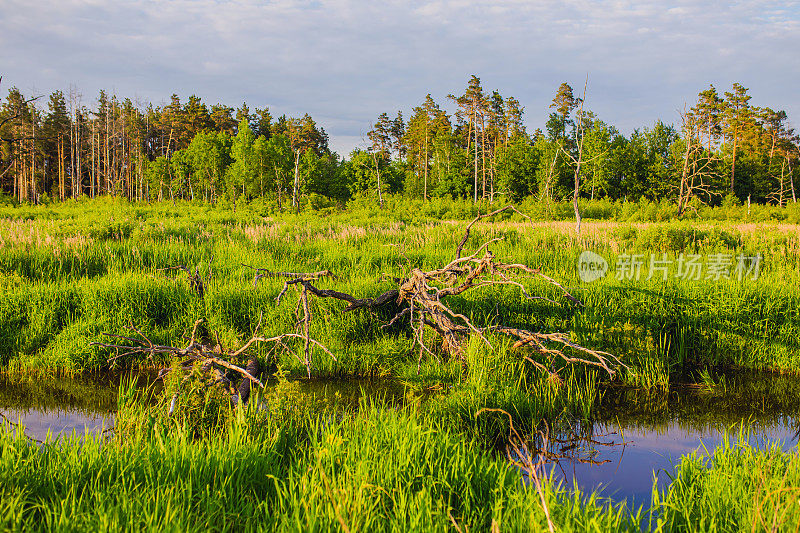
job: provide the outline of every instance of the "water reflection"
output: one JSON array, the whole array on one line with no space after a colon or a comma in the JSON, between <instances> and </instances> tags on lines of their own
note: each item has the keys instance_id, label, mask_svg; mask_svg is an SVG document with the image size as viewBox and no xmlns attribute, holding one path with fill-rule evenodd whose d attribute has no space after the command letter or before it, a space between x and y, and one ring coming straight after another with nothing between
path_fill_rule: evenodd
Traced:
<instances>
[{"instance_id":1,"label":"water reflection","mask_svg":"<svg viewBox=\"0 0 800 533\"><path fill-rule=\"evenodd\" d=\"M44 374L28 375L0 375L0 413L11 423L25 425L26 435L42 441L49 431L52 437L70 435L73 431L80 435L90 432L94 433L112 427L120 383L127 377L124 373L100 372L60 376ZM405 393L403 386L395 381L383 379L305 379L297 381L301 392L321 404L355 410L363 397L368 397L387 405L401 404ZM138 388L147 387L156 381L157 373L153 372L139 372L135 376ZM266 383L268 395L277 383L274 378ZM157 392L162 383L156 382L153 390Z\"/></svg>"},{"instance_id":2,"label":"water reflection","mask_svg":"<svg viewBox=\"0 0 800 533\"><path fill-rule=\"evenodd\" d=\"M588 492L598 491L600 495L616 501L626 500L634 506L649 504L654 480L657 479L659 487L663 488L671 481L668 475L683 456L695 452L702 454L710 452L723 443L725 435L729 435L732 442L738 441L740 426L701 431L688 429L680 422L671 422L660 428L649 430L639 427L628 427L615 423L604 424L595 426L595 431L602 432L607 444L582 446L581 453L555 460L549 470L555 479ZM744 437L752 446L761 446L768 440L781 442L783 448L787 450L797 445L796 420L791 421L795 425L787 425L777 419L774 425L761 427ZM592 462L585 462L588 457Z\"/></svg>"},{"instance_id":3,"label":"water reflection","mask_svg":"<svg viewBox=\"0 0 800 533\"><path fill-rule=\"evenodd\" d=\"M599 491L601 496L635 505L649 505L654 476L662 487L669 482L668 474L684 455L694 452L705 453L718 446L726 433L736 438L741 427L747 427L749 443L757 445L768 439L781 442L784 450L797 446L800 429L800 378L760 373L733 373L717 377L713 383L677 386L665 393L654 394L643 391L612 387L605 390L589 423L575 424L571 431L552 436L547 449L551 454L547 468L553 477L569 486L575 485L585 491ZM98 431L112 426L119 386L124 375L109 373L56 377L43 375L21 377L0 375L0 412L13 422L21 421L29 436L42 440L50 430L53 436ZM405 388L399 382L377 379L300 380L300 391L326 404L354 410L363 397L374 398L384 405L403 405ZM137 375L138 386L143 387L153 382L155 373ZM273 379L268 388L276 386Z\"/></svg>"},{"instance_id":4,"label":"water reflection","mask_svg":"<svg viewBox=\"0 0 800 533\"><path fill-rule=\"evenodd\" d=\"M0 411L8 421L15 424L20 423L25 427L26 434L42 441L50 431L52 437L69 435L75 432L80 435L90 432L94 433L113 426L113 413L116 408L119 386L125 376L119 373L103 372L74 375L56 376L44 374L22 375L0 375ZM135 378L139 386L147 386L156 376L151 373L139 373Z\"/></svg>"},{"instance_id":5,"label":"water reflection","mask_svg":"<svg viewBox=\"0 0 800 533\"><path fill-rule=\"evenodd\" d=\"M552 459L548 468L555 479L591 492L596 490L603 496L616 501L626 500L633 505L649 504L654 478L662 488L669 482L669 475L682 456L695 452L702 454L711 452L722 443L726 434L736 443L742 429L748 442L754 446L761 446L767 441L779 442L784 450L797 447L800 430L800 381L795 377L761 373L742 372L720 375L714 384L676 386L667 393L655 394L635 390L614 388L606 390L597 408L592 423L574 427L574 437L551 443L550 448L560 458Z\"/></svg>"},{"instance_id":6,"label":"water reflection","mask_svg":"<svg viewBox=\"0 0 800 533\"><path fill-rule=\"evenodd\" d=\"M329 405L336 405L354 410L359 407L362 398L368 398L381 405L399 405L403 403L405 393L405 389L402 383L390 379L380 378L358 378L352 379L332 378L328 379L320 379L300 380L300 390L305 394L313 395L317 399ZM272 381L266 384L269 391L275 385Z\"/></svg>"},{"instance_id":7,"label":"water reflection","mask_svg":"<svg viewBox=\"0 0 800 533\"><path fill-rule=\"evenodd\" d=\"M49 433L52 438L71 435L74 431L79 436L87 433L96 433L113 426L113 413L109 411L102 413L91 413L67 409L43 410L21 410L2 408L0 412L11 422L15 424L20 423L25 427L25 434L38 440L44 440Z\"/></svg>"}]
</instances>

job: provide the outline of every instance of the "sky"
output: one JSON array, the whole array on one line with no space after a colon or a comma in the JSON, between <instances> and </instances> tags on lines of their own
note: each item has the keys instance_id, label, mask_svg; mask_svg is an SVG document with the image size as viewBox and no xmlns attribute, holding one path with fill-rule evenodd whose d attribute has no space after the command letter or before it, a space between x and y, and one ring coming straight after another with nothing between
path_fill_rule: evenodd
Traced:
<instances>
[{"instance_id":1,"label":"sky","mask_svg":"<svg viewBox=\"0 0 800 533\"><path fill-rule=\"evenodd\" d=\"M460 0L407 1L305 0L50 0L0 0L0 98L14 85L28 95L76 88L87 106L94 104L100 89L139 101L165 104L175 92L183 99L195 93L208 104L220 102L230 106L269 107L274 116L311 114L329 133L331 147L342 155L365 143L366 133L381 112L403 111L405 118L430 93L439 104L452 111L447 94L463 94L470 75L480 76L484 89L517 98L524 107L528 131L543 127L559 83L570 83L578 95L588 78L586 107L625 133L651 125L658 119L677 124L683 106L695 103L698 92L713 84L721 94L737 81L751 90L752 104L786 110L791 124L800 127L800 1L718 1Z\"/></svg>"}]
</instances>

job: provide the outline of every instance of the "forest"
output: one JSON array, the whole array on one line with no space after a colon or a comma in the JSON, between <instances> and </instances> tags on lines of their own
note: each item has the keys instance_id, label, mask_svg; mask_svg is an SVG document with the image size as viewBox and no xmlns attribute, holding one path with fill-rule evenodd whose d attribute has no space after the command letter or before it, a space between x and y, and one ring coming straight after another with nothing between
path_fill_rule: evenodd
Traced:
<instances>
[{"instance_id":1,"label":"forest","mask_svg":"<svg viewBox=\"0 0 800 533\"><path fill-rule=\"evenodd\" d=\"M784 205L796 201L800 147L785 112L751 104L748 89L738 83L720 94L713 84L698 94L697 100L680 112L680 124L658 122L634 130L627 136L589 109L585 87L578 91L565 82L557 88L544 129L526 131L523 105L517 98L484 89L478 76L471 76L463 93L438 102L429 94L409 112L381 113L368 128L364 146L343 157L330 150L327 133L308 113L301 117L273 116L269 109L206 104L194 94L184 100L174 93L169 104L156 106L102 92L88 105L76 88L54 92L48 96L26 95L13 86L0 104L0 203L46 203L80 197L117 196L133 201L188 200L239 202L261 198L281 210L332 206L360 196L382 205L386 194L416 199L463 198L476 203L531 199L544 202L585 199L668 202L676 205L678 214L702 204L714 206L724 202Z\"/></svg>"}]
</instances>

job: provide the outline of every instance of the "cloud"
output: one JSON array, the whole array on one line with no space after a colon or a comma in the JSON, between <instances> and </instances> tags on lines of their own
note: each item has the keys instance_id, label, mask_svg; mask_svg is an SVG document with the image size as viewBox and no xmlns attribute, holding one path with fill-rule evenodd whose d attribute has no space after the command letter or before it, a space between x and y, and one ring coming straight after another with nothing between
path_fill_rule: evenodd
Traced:
<instances>
[{"instance_id":1,"label":"cloud","mask_svg":"<svg viewBox=\"0 0 800 533\"><path fill-rule=\"evenodd\" d=\"M751 88L754 103L786 109L792 119L800 113L793 94L800 77L800 16L797 2L755 1L726 5L718 2L577 0L532 2L524 0L469 1L455 0L369 2L350 0L143 0L63 0L56 2L6 0L0 7L0 45L4 82L29 90L32 86L48 91L76 84L87 95L96 95L100 88L161 103L174 92L184 97L195 93L208 102L271 107L275 113L294 115L309 112L320 120L339 149L346 151L381 111L409 110L430 92L443 105L447 94L461 92L471 74L482 76L485 88L517 97L525 107L530 129L543 125L553 93L563 80L578 88L589 75L588 105L604 119L625 131L651 124L657 118L674 121L678 110L711 82L723 90L736 80Z\"/></svg>"}]
</instances>

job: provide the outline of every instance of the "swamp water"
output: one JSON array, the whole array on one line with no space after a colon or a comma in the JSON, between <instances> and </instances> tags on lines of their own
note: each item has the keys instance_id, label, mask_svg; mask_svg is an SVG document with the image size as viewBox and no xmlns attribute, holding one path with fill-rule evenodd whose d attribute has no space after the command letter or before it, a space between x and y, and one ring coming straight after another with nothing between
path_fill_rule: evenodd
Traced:
<instances>
[{"instance_id":1,"label":"swamp water","mask_svg":"<svg viewBox=\"0 0 800 533\"><path fill-rule=\"evenodd\" d=\"M11 376L0 373L0 411L6 422L21 423L29 436L42 441L49 432L52 438L70 435L74 432L79 435L89 432L94 433L113 426L113 416L117 405L118 391L124 374L109 372L100 372L59 376L36 374L29 376ZM156 373L143 373L136 376L138 386L144 387L155 380Z\"/></svg>"},{"instance_id":2,"label":"swamp water","mask_svg":"<svg viewBox=\"0 0 800 533\"><path fill-rule=\"evenodd\" d=\"M713 383L676 385L667 392L657 393L609 387L605 390L595 412L595 419L584 427L577 427L572 438L560 438L547 447L557 456L547 468L554 478L569 486L575 485L588 492L597 491L600 496L615 501L626 500L631 507L650 504L654 478L661 489L669 484L674 468L683 456L694 452L708 456L727 439L730 444L746 439L751 446L764 447L767 441L778 442L783 450L796 449L800 435L800 378L768 373L740 372L719 375Z\"/></svg>"},{"instance_id":3,"label":"swamp water","mask_svg":"<svg viewBox=\"0 0 800 533\"><path fill-rule=\"evenodd\" d=\"M797 446L800 433L800 381L797 377L748 372L722 375L701 385L677 385L667 392L656 393L613 387L604 390L591 423L577 425L572 433L551 438L548 446L551 456L545 469L557 480L614 501L627 500L630 505L649 505L654 476L661 487L669 483L669 475L682 456L694 452L708 454L722 443L726 433L735 442L743 426L750 444L758 445L766 440L777 441L787 450ZM124 376L118 374L101 373L58 377L43 375L22 378L0 375L0 411L8 421L22 423L30 437L44 439L48 432L53 436L98 432L112 426L119 385ZM301 382L301 391L336 401L339 405L356 407L362 395L377 396L402 403L404 394L403 385L387 380L313 380ZM142 388L155 380L155 374L140 374L136 379Z\"/></svg>"}]
</instances>

